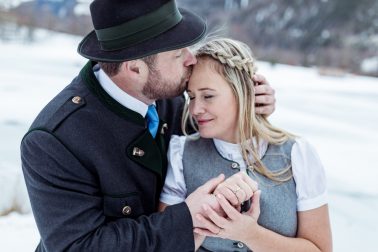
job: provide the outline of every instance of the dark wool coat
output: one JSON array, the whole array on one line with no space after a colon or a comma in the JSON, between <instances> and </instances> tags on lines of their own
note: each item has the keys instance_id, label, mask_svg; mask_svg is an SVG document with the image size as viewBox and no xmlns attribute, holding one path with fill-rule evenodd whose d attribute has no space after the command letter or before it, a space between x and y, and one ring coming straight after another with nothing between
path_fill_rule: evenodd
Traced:
<instances>
[{"instance_id":1,"label":"dark wool coat","mask_svg":"<svg viewBox=\"0 0 378 252\"><path fill-rule=\"evenodd\" d=\"M34 215L41 237L37 251L193 251L194 247L191 217L187 205L183 203L169 207L162 213L155 213L166 172L166 154L167 144L172 134L179 134L179 127L183 102L183 97L157 102L157 108L161 121L156 139L149 134L144 118L139 114L124 107L114 100L104 91L94 75L92 67L95 62L89 62L82 70L79 75L42 110L23 139L21 146L22 165Z\"/></svg>"}]
</instances>

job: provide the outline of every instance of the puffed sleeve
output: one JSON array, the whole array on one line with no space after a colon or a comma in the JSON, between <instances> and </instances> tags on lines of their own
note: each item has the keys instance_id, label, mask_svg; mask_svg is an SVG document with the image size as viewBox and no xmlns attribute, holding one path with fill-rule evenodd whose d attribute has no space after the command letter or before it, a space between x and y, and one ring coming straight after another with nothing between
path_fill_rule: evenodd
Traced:
<instances>
[{"instance_id":1,"label":"puffed sleeve","mask_svg":"<svg viewBox=\"0 0 378 252\"><path fill-rule=\"evenodd\" d=\"M186 136L182 136L172 135L169 146L168 155L168 168L164 186L162 192L160 196L160 201L168 205L172 205L180 203L184 201L187 195L187 191L183 171L183 164L182 160Z\"/></svg>"},{"instance_id":2,"label":"puffed sleeve","mask_svg":"<svg viewBox=\"0 0 378 252\"><path fill-rule=\"evenodd\" d=\"M317 208L327 203L327 190L325 173L324 168L316 151L305 139L297 138L293 146L291 155L292 161L293 176L296 184L297 202L297 211L305 211Z\"/></svg>"}]
</instances>

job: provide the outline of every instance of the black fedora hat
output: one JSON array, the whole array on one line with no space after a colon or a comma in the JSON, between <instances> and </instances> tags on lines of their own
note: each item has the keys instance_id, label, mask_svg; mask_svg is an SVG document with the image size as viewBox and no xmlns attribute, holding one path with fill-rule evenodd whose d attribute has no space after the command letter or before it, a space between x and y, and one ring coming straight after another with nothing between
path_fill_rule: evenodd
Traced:
<instances>
[{"instance_id":1,"label":"black fedora hat","mask_svg":"<svg viewBox=\"0 0 378 252\"><path fill-rule=\"evenodd\" d=\"M175 0L95 0L91 3L90 8L94 30L87 35L81 42L78 47L78 52L84 57L95 61L110 62L120 62L144 57L153 54L185 47L189 46L199 41L206 34L206 24L200 17L182 8L177 8Z\"/></svg>"}]
</instances>

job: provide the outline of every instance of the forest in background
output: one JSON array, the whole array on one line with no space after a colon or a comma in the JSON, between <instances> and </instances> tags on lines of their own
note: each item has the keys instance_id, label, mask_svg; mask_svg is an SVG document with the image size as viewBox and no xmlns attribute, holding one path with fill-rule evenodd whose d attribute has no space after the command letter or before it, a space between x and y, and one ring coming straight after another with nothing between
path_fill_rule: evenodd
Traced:
<instances>
[{"instance_id":1,"label":"forest in background","mask_svg":"<svg viewBox=\"0 0 378 252\"><path fill-rule=\"evenodd\" d=\"M293 65L312 66L318 67L320 73L334 75L341 75L347 72L374 76L378 76L378 0L283 0L279 1L269 0L177 0L179 6L189 9L206 19L210 32L215 31L222 35L241 40L250 45L257 59L267 61L272 64L281 63ZM23 1L19 4L12 6L9 0L0 5L0 40L5 41L16 37L19 27L28 27L25 40L33 41L33 28L43 28L73 34L84 35L92 29L92 24L89 15L87 0L45 0Z\"/></svg>"}]
</instances>

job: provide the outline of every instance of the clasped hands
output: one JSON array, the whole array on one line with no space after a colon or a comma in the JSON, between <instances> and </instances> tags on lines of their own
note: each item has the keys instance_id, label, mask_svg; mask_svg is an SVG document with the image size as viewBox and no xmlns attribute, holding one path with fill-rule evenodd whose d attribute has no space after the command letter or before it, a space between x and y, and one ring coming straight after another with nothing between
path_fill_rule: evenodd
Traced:
<instances>
[{"instance_id":1,"label":"clasped hands","mask_svg":"<svg viewBox=\"0 0 378 252\"><path fill-rule=\"evenodd\" d=\"M224 175L222 174L216 178L210 180L187 197L186 202L192 215L193 224L195 233L205 236L212 236L233 239L245 232L241 229L247 225L257 225L257 220L260 213L260 207L259 202L261 190L259 192L257 182L253 180L244 172L240 172L224 180ZM250 209L244 213L240 213L241 204L245 201L251 199L252 203Z\"/></svg>"}]
</instances>

